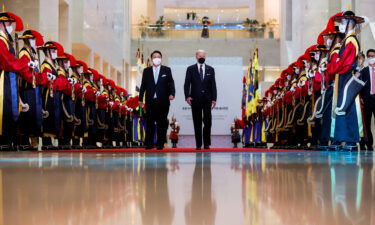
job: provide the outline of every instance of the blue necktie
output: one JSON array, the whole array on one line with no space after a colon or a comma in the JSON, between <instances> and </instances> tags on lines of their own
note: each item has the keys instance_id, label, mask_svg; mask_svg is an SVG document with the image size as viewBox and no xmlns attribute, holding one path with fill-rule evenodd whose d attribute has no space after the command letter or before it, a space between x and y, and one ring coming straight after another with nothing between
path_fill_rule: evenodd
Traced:
<instances>
[{"instance_id":1,"label":"blue necktie","mask_svg":"<svg viewBox=\"0 0 375 225\"><path fill-rule=\"evenodd\" d=\"M200 72L199 70L201 81L203 81L203 69L201 64L200 67Z\"/></svg>"}]
</instances>

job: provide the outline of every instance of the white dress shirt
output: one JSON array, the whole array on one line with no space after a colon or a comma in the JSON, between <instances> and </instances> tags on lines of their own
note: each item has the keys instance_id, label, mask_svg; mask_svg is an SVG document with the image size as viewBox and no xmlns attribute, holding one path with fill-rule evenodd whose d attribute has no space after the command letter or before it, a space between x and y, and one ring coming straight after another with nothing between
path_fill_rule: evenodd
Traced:
<instances>
[{"instance_id":1,"label":"white dress shirt","mask_svg":"<svg viewBox=\"0 0 375 225\"><path fill-rule=\"evenodd\" d=\"M375 80L374 80L373 76L375 76L375 74L373 73L375 69L375 67L371 67L369 64L369 68L370 82L371 80L370 86L371 84L370 89L370 94L373 95L375 94L375 83L374 85Z\"/></svg>"},{"instance_id":2,"label":"white dress shirt","mask_svg":"<svg viewBox=\"0 0 375 225\"><path fill-rule=\"evenodd\" d=\"M157 84L160 71L160 65L158 66L153 66L153 73L155 84L155 85ZM157 95L155 91L154 98L155 100L157 97Z\"/></svg>"},{"instance_id":3,"label":"white dress shirt","mask_svg":"<svg viewBox=\"0 0 375 225\"><path fill-rule=\"evenodd\" d=\"M198 73L200 73L200 67L202 64L203 75L203 80L205 77L205 64L203 64L205 63L201 64L197 63L198 69Z\"/></svg>"}]
</instances>

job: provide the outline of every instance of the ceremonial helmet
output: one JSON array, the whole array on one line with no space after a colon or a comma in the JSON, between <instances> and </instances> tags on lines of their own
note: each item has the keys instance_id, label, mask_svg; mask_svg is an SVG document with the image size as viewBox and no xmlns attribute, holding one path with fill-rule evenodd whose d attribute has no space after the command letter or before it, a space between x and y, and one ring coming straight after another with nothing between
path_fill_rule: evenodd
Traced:
<instances>
[{"instance_id":1,"label":"ceremonial helmet","mask_svg":"<svg viewBox=\"0 0 375 225\"><path fill-rule=\"evenodd\" d=\"M36 47L39 47L43 45L44 44L44 40L42 35L38 32L34 30L29 30L31 29L27 30L22 34L23 35L18 38L21 39L35 39L35 43Z\"/></svg>"},{"instance_id":2,"label":"ceremonial helmet","mask_svg":"<svg viewBox=\"0 0 375 225\"><path fill-rule=\"evenodd\" d=\"M0 15L0 22L2 22L5 26L5 22L9 22L13 23L14 22L16 24L15 29L15 31L19 32L23 30L24 28L23 22L22 19L15 14L10 12L1 12Z\"/></svg>"}]
</instances>

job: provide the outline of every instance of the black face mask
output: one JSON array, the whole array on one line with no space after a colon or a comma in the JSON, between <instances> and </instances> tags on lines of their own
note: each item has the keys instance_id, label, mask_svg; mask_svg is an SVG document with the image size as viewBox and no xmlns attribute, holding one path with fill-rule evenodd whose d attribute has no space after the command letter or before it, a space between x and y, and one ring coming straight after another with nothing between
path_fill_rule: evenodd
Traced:
<instances>
[{"instance_id":1,"label":"black face mask","mask_svg":"<svg viewBox=\"0 0 375 225\"><path fill-rule=\"evenodd\" d=\"M205 63L205 58L200 58L199 57L198 62L201 64Z\"/></svg>"}]
</instances>

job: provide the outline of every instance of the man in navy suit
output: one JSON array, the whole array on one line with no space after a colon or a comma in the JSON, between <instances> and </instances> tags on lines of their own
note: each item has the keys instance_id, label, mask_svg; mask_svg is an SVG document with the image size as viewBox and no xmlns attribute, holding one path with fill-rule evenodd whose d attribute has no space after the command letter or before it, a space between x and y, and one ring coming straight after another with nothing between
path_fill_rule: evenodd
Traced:
<instances>
[{"instance_id":1,"label":"man in navy suit","mask_svg":"<svg viewBox=\"0 0 375 225\"><path fill-rule=\"evenodd\" d=\"M209 149L211 144L211 129L212 121L211 110L215 107L217 98L217 93L215 77L215 72L214 68L210 66L205 64L206 53L202 50L197 50L196 55L197 63L188 67L186 73L184 88L185 98L187 102L192 108L192 114L194 126L196 145L196 149L200 151L202 144L202 120L204 125L203 132L203 143L205 149Z\"/></svg>"},{"instance_id":2,"label":"man in navy suit","mask_svg":"<svg viewBox=\"0 0 375 225\"><path fill-rule=\"evenodd\" d=\"M364 118L366 135L367 139L365 143L367 150L373 150L373 138L371 130L371 119L373 114L375 116L375 49L368 49L367 54L368 66L361 70L361 79L366 83L360 94L363 106Z\"/></svg>"},{"instance_id":3,"label":"man in navy suit","mask_svg":"<svg viewBox=\"0 0 375 225\"><path fill-rule=\"evenodd\" d=\"M154 51L151 55L153 66L144 69L141 84L139 98L139 103L140 107L144 108L144 103L146 106L146 115L145 113L146 121L146 134L145 145L146 149L152 149L154 145L155 123L157 124L157 142L156 146L158 150L162 150L166 142L166 138L168 126L168 120L167 118L170 105L170 101L174 99L175 95L175 87L174 82L170 68L165 66L161 65L162 55L160 51ZM144 100L144 95L145 97L145 103Z\"/></svg>"}]
</instances>

